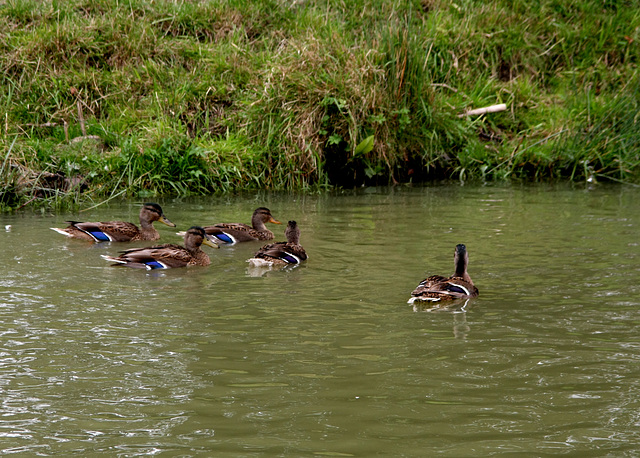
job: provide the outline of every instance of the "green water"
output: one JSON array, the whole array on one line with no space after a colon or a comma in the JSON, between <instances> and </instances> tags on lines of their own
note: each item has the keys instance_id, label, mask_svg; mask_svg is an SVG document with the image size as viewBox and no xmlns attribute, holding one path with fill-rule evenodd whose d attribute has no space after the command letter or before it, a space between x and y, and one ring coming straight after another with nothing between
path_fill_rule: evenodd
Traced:
<instances>
[{"instance_id":1,"label":"green water","mask_svg":"<svg viewBox=\"0 0 640 458\"><path fill-rule=\"evenodd\" d=\"M136 220L140 202L114 203L78 214L0 215L0 242L0 454L106 456L494 456L570 454L576 456L636 456L640 447L640 189L616 186L574 187L545 185L518 187L449 185L423 188L378 188L315 196L265 194L160 201L167 216L183 230L194 224L247 221L255 207L268 206L279 221L297 220L309 260L298 268L253 277L245 261L261 246L259 242L206 250L213 260L210 267L154 272L112 267L99 256L132 246L71 241L47 229L68 220ZM456 313L415 311L406 302L413 288L427 274L452 274L454 246L464 242L470 254L469 272L481 294ZM174 230L158 224L164 242L179 242ZM285 226L271 226L281 241Z\"/></svg>"}]
</instances>

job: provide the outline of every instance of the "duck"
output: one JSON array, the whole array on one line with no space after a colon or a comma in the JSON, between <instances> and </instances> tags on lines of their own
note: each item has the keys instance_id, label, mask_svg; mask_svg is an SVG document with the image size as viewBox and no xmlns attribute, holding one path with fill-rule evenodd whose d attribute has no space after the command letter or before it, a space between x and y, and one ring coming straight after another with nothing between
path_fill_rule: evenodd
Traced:
<instances>
[{"instance_id":1,"label":"duck","mask_svg":"<svg viewBox=\"0 0 640 458\"><path fill-rule=\"evenodd\" d=\"M292 220L288 222L285 232L287 242L278 242L266 245L259 249L252 258L246 261L253 267L283 267L289 265L296 265L308 259L308 255L302 246L299 244L300 232L297 222Z\"/></svg>"},{"instance_id":2,"label":"duck","mask_svg":"<svg viewBox=\"0 0 640 458\"><path fill-rule=\"evenodd\" d=\"M473 282L467 271L469 259L468 252L464 244L459 244L455 246L454 257L454 263L455 269L454 274L449 277L440 276L438 275L430 276L420 282L412 293L408 303L413 303L417 301L424 302L435 302L474 298L479 295L478 289Z\"/></svg>"},{"instance_id":3,"label":"duck","mask_svg":"<svg viewBox=\"0 0 640 458\"><path fill-rule=\"evenodd\" d=\"M281 222L274 219L269 209L265 207L259 207L254 212L251 220L252 226L242 223L220 223L204 227L205 232L212 237L213 241L219 244L232 244L251 241L261 241L272 240L274 236L273 232L266 228L266 223L281 224Z\"/></svg>"},{"instance_id":4,"label":"duck","mask_svg":"<svg viewBox=\"0 0 640 458\"><path fill-rule=\"evenodd\" d=\"M82 239L94 242L103 242L107 241L112 242L151 241L159 240L160 235L154 227L152 223L158 221L170 227L177 227L164 214L161 206L156 203L144 203L139 213L140 228L133 223L122 221L96 222L89 222L67 221L69 226L65 228L50 228L61 234L71 238Z\"/></svg>"},{"instance_id":5,"label":"duck","mask_svg":"<svg viewBox=\"0 0 640 458\"><path fill-rule=\"evenodd\" d=\"M207 236L203 228L198 226L193 226L185 232L184 241L184 246L173 244L165 244L141 248L137 248L121 251L119 256L115 257L106 255L101 255L105 260L113 262L113 265L122 265L134 268L141 268L149 270L175 268L193 266L206 266L210 265L210 258L205 252L200 249L201 245L206 245L215 248L219 248L217 244L213 243Z\"/></svg>"}]
</instances>

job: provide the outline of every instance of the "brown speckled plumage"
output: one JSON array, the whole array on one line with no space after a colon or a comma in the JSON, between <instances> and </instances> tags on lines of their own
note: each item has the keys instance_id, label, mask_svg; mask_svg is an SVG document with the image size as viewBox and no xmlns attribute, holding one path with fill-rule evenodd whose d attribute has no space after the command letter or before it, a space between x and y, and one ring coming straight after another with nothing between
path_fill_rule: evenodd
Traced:
<instances>
[{"instance_id":1,"label":"brown speckled plumage","mask_svg":"<svg viewBox=\"0 0 640 458\"><path fill-rule=\"evenodd\" d=\"M214 238L217 243L235 243L260 240L270 240L274 238L274 234L265 225L267 222L277 224L282 224L273 218L269 209L264 207L259 207L254 212L252 216L252 226L242 223L220 223L213 225L204 227L205 232Z\"/></svg>"},{"instance_id":2,"label":"brown speckled plumage","mask_svg":"<svg viewBox=\"0 0 640 458\"><path fill-rule=\"evenodd\" d=\"M69 226L63 229L57 228L51 228L51 229L68 237L73 238L82 239L94 242L104 241L125 242L146 240L153 241L160 239L160 235L154 227L152 223L158 221L170 227L176 227L173 223L164 216L162 209L158 204L152 203L145 203L139 213L140 227L132 223L123 221L93 222L86 222L68 221Z\"/></svg>"},{"instance_id":3,"label":"brown speckled plumage","mask_svg":"<svg viewBox=\"0 0 640 458\"><path fill-rule=\"evenodd\" d=\"M118 257L114 257L103 255L102 257L119 265L136 268L143 268L151 270L183 267L192 266L206 266L210 265L210 257L199 248L203 244L213 247L218 248L218 246L209 240L201 227L193 226L185 233L184 240L184 246L173 244L166 244L142 248L136 248L123 251Z\"/></svg>"},{"instance_id":4,"label":"brown speckled plumage","mask_svg":"<svg viewBox=\"0 0 640 458\"><path fill-rule=\"evenodd\" d=\"M469 257L465 245L460 244L456 246L454 256L455 272L451 277L445 277L436 275L428 277L421 282L412 293L408 302L413 303L417 301L432 302L447 301L477 297L479 293L477 288L473 283L467 271Z\"/></svg>"},{"instance_id":5,"label":"brown speckled plumage","mask_svg":"<svg viewBox=\"0 0 640 458\"><path fill-rule=\"evenodd\" d=\"M309 258L303 247L299 244L300 230L295 221L289 221L285 233L287 240L286 242L278 242L266 245L256 252L252 258L247 261L253 266L258 267L282 267L288 265L295 265Z\"/></svg>"}]
</instances>

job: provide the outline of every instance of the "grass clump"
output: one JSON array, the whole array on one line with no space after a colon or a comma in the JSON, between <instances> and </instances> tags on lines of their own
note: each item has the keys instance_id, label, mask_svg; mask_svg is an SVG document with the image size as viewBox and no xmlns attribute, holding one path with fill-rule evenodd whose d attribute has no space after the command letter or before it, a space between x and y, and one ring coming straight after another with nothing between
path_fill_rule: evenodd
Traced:
<instances>
[{"instance_id":1,"label":"grass clump","mask_svg":"<svg viewBox=\"0 0 640 458\"><path fill-rule=\"evenodd\" d=\"M446 178L513 179L599 179L638 182L638 44L640 40L640 11L626 0L539 1L356 0L350 3L267 0L254 1L218 0L205 2L88 0L52 1L8 0L0 4L0 104L4 118L0 124L0 205L4 210L29 205L59 205L118 195L197 194L252 188L282 189L396 183ZM467 117L466 110L503 103L506 111Z\"/></svg>"}]
</instances>

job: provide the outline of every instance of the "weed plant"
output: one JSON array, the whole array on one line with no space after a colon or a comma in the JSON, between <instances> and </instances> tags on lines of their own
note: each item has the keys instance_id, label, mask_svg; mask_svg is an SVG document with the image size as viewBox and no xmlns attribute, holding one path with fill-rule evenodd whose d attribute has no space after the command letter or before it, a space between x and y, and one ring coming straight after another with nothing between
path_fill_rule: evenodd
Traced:
<instances>
[{"instance_id":1,"label":"weed plant","mask_svg":"<svg viewBox=\"0 0 640 458\"><path fill-rule=\"evenodd\" d=\"M320 0L218 0L195 2L168 0L6 0L0 3L0 209L7 210L29 205L62 206L123 195L136 196L205 194L246 189L297 189L412 182L446 178L495 180L514 179L550 179L638 181L640 160L638 119L640 7L632 0L509 0L393 0L353 0L345 3ZM506 103L507 111L466 117L468 109Z\"/></svg>"}]
</instances>

